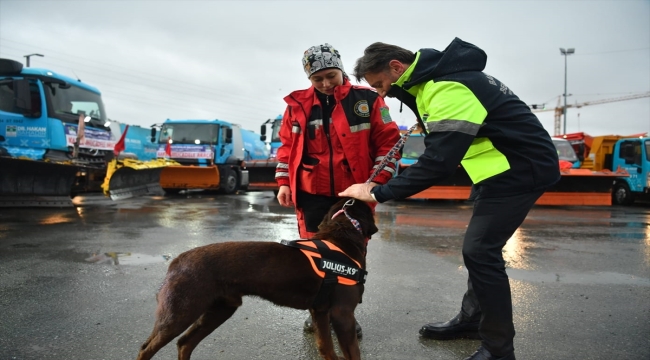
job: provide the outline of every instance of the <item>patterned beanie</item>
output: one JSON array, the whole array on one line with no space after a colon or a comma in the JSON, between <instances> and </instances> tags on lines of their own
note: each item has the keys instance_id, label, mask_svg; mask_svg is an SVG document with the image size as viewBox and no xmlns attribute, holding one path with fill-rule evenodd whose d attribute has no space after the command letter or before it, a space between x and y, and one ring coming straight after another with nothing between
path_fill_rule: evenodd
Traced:
<instances>
[{"instance_id":1,"label":"patterned beanie","mask_svg":"<svg viewBox=\"0 0 650 360\"><path fill-rule=\"evenodd\" d=\"M308 78L316 72L324 69L333 68L339 68L345 75L345 71L341 59L339 52L331 45L326 43L321 45L313 46L305 51L302 60L304 70Z\"/></svg>"}]
</instances>

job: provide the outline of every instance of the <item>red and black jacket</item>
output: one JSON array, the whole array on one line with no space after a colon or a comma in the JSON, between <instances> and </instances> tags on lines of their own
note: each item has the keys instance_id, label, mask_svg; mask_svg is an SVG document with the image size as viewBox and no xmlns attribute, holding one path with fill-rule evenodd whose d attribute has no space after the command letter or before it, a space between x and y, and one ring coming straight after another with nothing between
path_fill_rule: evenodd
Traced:
<instances>
[{"instance_id":1,"label":"red and black jacket","mask_svg":"<svg viewBox=\"0 0 650 360\"><path fill-rule=\"evenodd\" d=\"M346 184L338 184L337 189L368 180L377 165L401 137L397 125L391 120L388 108L381 97L372 89L360 86L354 86L346 79L342 85L336 87L334 93L335 106L332 111L331 117L336 136L332 141L338 142L341 147L334 147L329 151L321 151L326 144L321 143L325 137L316 132L323 131L323 126L313 126L319 122L317 118L322 115L321 106L314 87L293 92L285 98L287 105L279 134L282 144L277 152L278 166L276 170L276 180L279 186L286 185L290 186L294 200L298 187L298 175L300 171L310 171L315 167L332 163L330 156L336 161L329 169L327 178L319 178L311 184L314 193L337 195L332 185L334 181L350 182ZM399 155L387 164L373 181L380 184L386 183L394 174Z\"/></svg>"}]
</instances>

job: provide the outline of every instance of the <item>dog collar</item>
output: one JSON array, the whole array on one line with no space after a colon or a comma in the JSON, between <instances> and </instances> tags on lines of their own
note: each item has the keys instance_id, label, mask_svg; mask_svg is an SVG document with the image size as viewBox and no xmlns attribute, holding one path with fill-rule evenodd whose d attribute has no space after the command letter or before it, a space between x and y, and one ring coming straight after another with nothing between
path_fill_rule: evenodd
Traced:
<instances>
[{"instance_id":1,"label":"dog collar","mask_svg":"<svg viewBox=\"0 0 650 360\"><path fill-rule=\"evenodd\" d=\"M346 214L345 215L351 222L357 230L358 231L363 234L359 221L353 218L349 215L345 209L346 207L351 206L354 204L355 199L351 199L347 201L346 202L341 209L334 214L331 219L333 219L337 216L342 213Z\"/></svg>"}]
</instances>

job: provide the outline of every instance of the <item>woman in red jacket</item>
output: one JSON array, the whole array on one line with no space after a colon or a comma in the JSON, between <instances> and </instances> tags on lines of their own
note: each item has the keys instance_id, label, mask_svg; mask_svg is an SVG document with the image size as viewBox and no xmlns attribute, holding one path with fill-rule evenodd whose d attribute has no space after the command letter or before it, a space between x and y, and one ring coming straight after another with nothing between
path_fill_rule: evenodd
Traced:
<instances>
[{"instance_id":1,"label":"woman in red jacket","mask_svg":"<svg viewBox=\"0 0 650 360\"><path fill-rule=\"evenodd\" d=\"M330 207L339 200L337 194L353 184L367 181L379 163L400 138L399 129L390 116L388 108L381 97L370 87L352 86L344 69L339 52L328 43L311 47L305 51L302 60L304 70L312 85L309 89L295 91L284 98L287 104L279 134L282 143L277 152L278 164L275 177L279 187L277 198L281 206L295 206L300 236L305 239L314 236L320 223ZM394 174L399 156L389 162L372 181L377 184L385 184ZM305 325L307 330L311 328L309 318ZM357 334L362 332L357 326Z\"/></svg>"}]
</instances>

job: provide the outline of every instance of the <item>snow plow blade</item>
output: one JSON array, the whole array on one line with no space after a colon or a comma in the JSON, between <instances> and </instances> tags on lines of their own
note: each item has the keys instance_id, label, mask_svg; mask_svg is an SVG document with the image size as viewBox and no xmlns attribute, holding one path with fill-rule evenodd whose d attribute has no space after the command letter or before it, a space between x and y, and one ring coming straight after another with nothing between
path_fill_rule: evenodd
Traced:
<instances>
[{"instance_id":1,"label":"snow plow blade","mask_svg":"<svg viewBox=\"0 0 650 360\"><path fill-rule=\"evenodd\" d=\"M160 186L166 191L176 191L188 189L197 189L216 190L220 188L220 173L216 165L206 166L185 166L168 166L163 169L160 176Z\"/></svg>"},{"instance_id":2,"label":"snow plow blade","mask_svg":"<svg viewBox=\"0 0 650 360\"><path fill-rule=\"evenodd\" d=\"M161 172L166 166L175 165L179 163L163 159L148 161L142 161L130 159L119 160L113 159L108 164L106 173L106 177L102 186L103 192L113 200L118 200L145 195L164 195L164 191L161 186Z\"/></svg>"},{"instance_id":3,"label":"snow plow blade","mask_svg":"<svg viewBox=\"0 0 650 360\"><path fill-rule=\"evenodd\" d=\"M71 164L49 162L15 158L0 157L0 207L69 207L73 205L70 197L72 185L79 167Z\"/></svg>"},{"instance_id":4,"label":"snow plow blade","mask_svg":"<svg viewBox=\"0 0 650 360\"><path fill-rule=\"evenodd\" d=\"M537 201L535 205L572 206L612 206L612 190L613 182L616 177L629 176L625 171L614 172L608 171L594 171L586 169L569 169L560 171L561 175L560 181L547 190ZM440 183L410 197L408 199L433 199L456 200L466 200L470 197L471 189L471 180L463 168L459 168L452 177Z\"/></svg>"}]
</instances>

